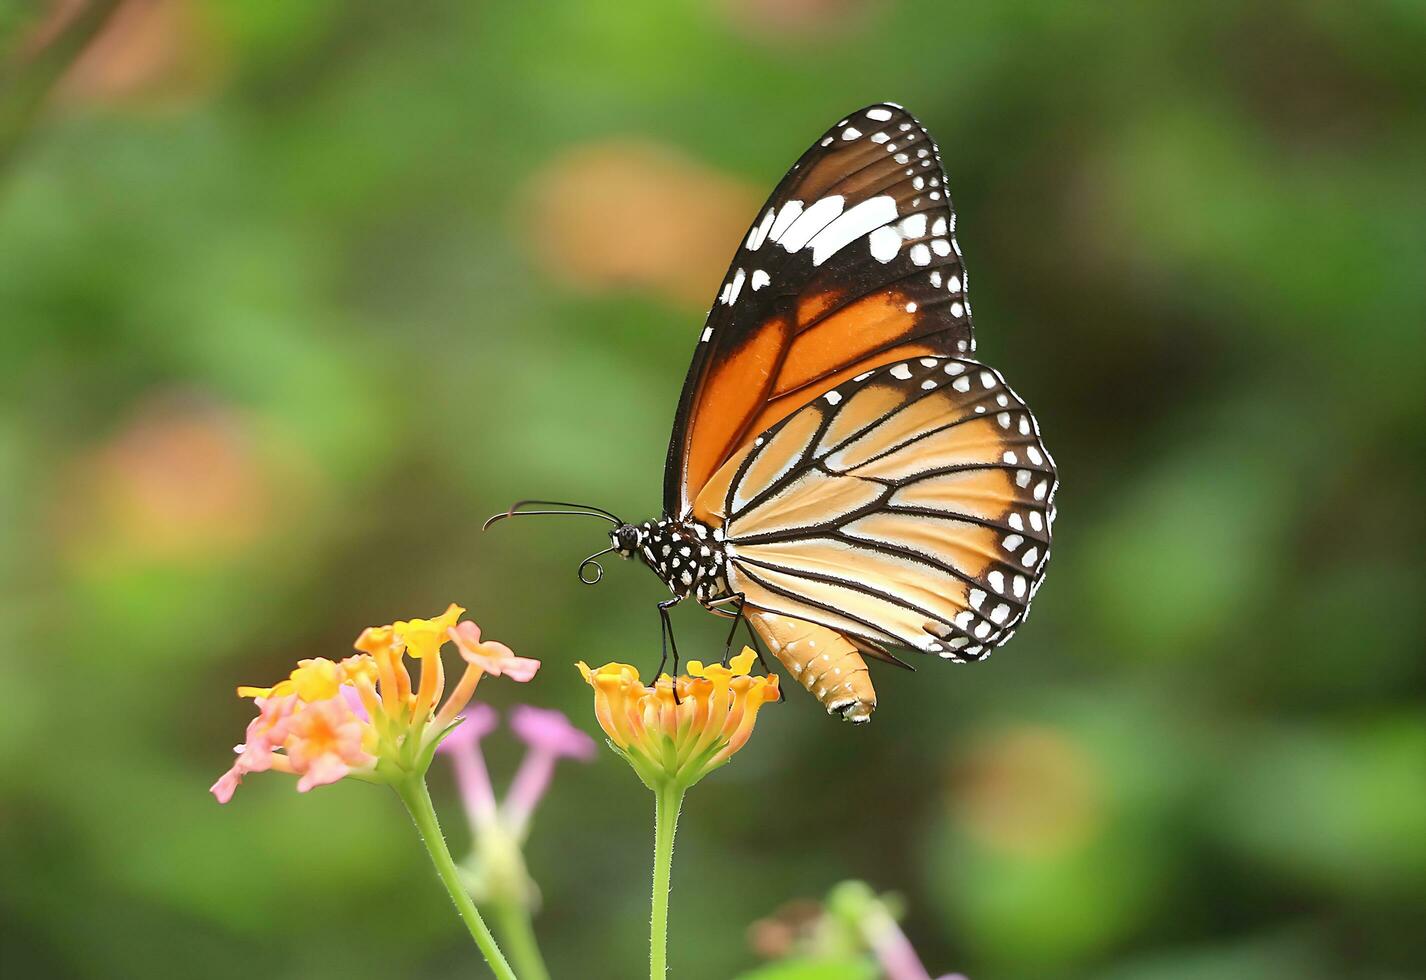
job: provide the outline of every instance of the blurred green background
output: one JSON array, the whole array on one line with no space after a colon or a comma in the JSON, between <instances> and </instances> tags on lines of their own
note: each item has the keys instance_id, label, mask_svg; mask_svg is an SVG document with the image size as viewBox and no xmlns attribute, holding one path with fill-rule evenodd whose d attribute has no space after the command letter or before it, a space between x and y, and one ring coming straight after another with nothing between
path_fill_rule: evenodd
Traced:
<instances>
[{"instance_id":1,"label":"blurred green background","mask_svg":"<svg viewBox=\"0 0 1426 980\"><path fill-rule=\"evenodd\" d=\"M484 687L493 702L555 705L596 730L574 660L656 662L658 582L618 562L598 589L578 585L574 565L604 542L597 522L511 523L482 535L479 522L521 495L588 500L635 519L656 514L668 425L693 342L733 246L765 194L821 128L868 101L903 101L940 140L972 280L980 350L1034 406L1063 477L1054 565L1027 628L987 665L877 673L881 709L864 730L834 723L794 684L734 764L693 791L683 821L672 912L674 976L722 979L757 966L750 924L852 875L906 898L906 930L932 969L987 980L1419 977L1426 975L1426 589L1426 399L1426 6L1412 0L1126 4L840 0L410 3L136 0L0 4L8 66L0 90L0 483L4 710L0 710L3 958L7 977L428 978L482 975L394 795L356 783L298 796L286 776L253 776L226 809L206 794L250 714L232 686L275 681L301 656L342 656L361 627L464 603L489 635L546 662L537 684ZM644 972L651 798L610 752L593 765L564 767L538 818L528 860L546 901L537 925L556 977L634 977ZM720 623L693 608L677 615L686 654L721 644ZM434 787L458 851L465 845L448 774ZM491 738L498 781L519 757L510 735Z\"/></svg>"}]
</instances>

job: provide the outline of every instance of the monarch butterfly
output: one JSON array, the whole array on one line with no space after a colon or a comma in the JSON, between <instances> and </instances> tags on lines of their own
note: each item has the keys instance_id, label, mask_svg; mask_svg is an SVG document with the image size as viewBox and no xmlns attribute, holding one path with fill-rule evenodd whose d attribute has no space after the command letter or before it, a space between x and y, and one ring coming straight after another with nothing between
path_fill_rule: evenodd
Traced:
<instances>
[{"instance_id":1,"label":"monarch butterfly","mask_svg":"<svg viewBox=\"0 0 1426 980\"><path fill-rule=\"evenodd\" d=\"M702 329L674 419L665 472L663 517L634 525L601 508L550 501L523 501L497 517L557 513L597 516L612 523L611 546L584 560L579 577L591 585L603 575L597 558L609 553L642 560L666 583L673 597L659 603L664 649L679 661L668 609L689 598L722 615L747 622L784 666L832 713L857 724L869 720L877 700L864 657L901 664L891 650L911 649L958 662L978 661L1011 637L1042 581L1049 554L1058 475L1031 412L995 370L976 361L964 266L937 146L916 119L893 102L860 109L825 132L792 167L754 218Z\"/></svg>"}]
</instances>

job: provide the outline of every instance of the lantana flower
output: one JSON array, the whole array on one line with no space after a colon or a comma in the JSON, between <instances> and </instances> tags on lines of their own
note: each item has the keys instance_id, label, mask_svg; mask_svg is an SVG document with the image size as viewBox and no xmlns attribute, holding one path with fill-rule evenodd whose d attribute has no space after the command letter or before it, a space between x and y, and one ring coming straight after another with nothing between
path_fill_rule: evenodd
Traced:
<instances>
[{"instance_id":1,"label":"lantana flower","mask_svg":"<svg viewBox=\"0 0 1426 980\"><path fill-rule=\"evenodd\" d=\"M239 687L238 696L252 698L259 713L248 726L245 741L236 747L237 761L210 789L220 803L228 803L245 774L271 769L296 774L301 792L348 777L390 784L408 809L442 883L498 980L515 980L515 975L463 884L459 870L449 852L424 777L439 743L459 724L481 678L487 673L523 682L531 680L540 666L537 660L519 657L503 644L483 640L476 624L459 620L465 609L453 604L435 618L405 620L364 630L355 642L356 654L339 661L318 657L301 661L287 678L268 688ZM466 666L449 697L442 703L446 684L441 649L452 641ZM477 712L468 734L472 745L494 719ZM420 663L414 685L406 659Z\"/></svg>"},{"instance_id":2,"label":"lantana flower","mask_svg":"<svg viewBox=\"0 0 1426 980\"><path fill-rule=\"evenodd\" d=\"M577 666L595 693L595 716L613 748L629 762L644 783L656 792L667 783L685 790L725 763L745 745L753 730L760 707L779 698L777 676L751 676L750 671L757 654L747 646L727 664L689 661L686 674L673 678L662 674L651 688L642 683L637 668L617 662L592 669L581 661Z\"/></svg>"},{"instance_id":3,"label":"lantana flower","mask_svg":"<svg viewBox=\"0 0 1426 980\"><path fill-rule=\"evenodd\" d=\"M571 758L587 761L594 756L595 742L558 711L517 704L510 713L510 727L529 746L504 801L497 801L481 744L500 724L494 708L474 703L461 724L441 744L436 753L451 762L472 833L472 851L460 865L461 880L474 901L492 909L521 980L548 980L548 971L533 940L532 914L539 907L539 890L527 869L523 849L533 812L550 784L558 759Z\"/></svg>"},{"instance_id":4,"label":"lantana flower","mask_svg":"<svg viewBox=\"0 0 1426 980\"><path fill-rule=\"evenodd\" d=\"M561 711L518 704L510 715L510 726L527 745L527 750L501 809L505 820L515 836L522 840L527 836L533 812L548 789L558 760L565 758L588 762L596 756L596 744L590 736L574 726Z\"/></svg>"},{"instance_id":5,"label":"lantana flower","mask_svg":"<svg viewBox=\"0 0 1426 980\"><path fill-rule=\"evenodd\" d=\"M297 775L300 792L350 776L371 781L395 782L411 774L424 773L436 746L467 706L481 677L488 673L528 682L539 668L539 661L517 656L504 644L482 641L477 625L459 620L465 609L453 604L437 618L405 620L364 630L354 643L358 653L339 661L322 658L303 659L287 678L268 688L239 687L238 696L253 698L259 715L249 724L244 742L236 747L237 761L210 789L219 802L228 802L245 774L271 769ZM440 649L454 641L466 666L450 697L441 703L446 683ZM420 663L415 685L407 668L407 657Z\"/></svg>"},{"instance_id":6,"label":"lantana flower","mask_svg":"<svg viewBox=\"0 0 1426 980\"><path fill-rule=\"evenodd\" d=\"M577 665L594 692L595 714L611 745L630 765L655 796L655 828L650 949L650 977L661 978L667 975L667 924L673 845L684 793L707 774L725 764L748 742L761 706L780 697L776 676L750 676L757 653L747 646L727 664L689 661L686 674L676 678L660 675L652 687L643 685L636 667L614 662L592 669L582 662Z\"/></svg>"}]
</instances>

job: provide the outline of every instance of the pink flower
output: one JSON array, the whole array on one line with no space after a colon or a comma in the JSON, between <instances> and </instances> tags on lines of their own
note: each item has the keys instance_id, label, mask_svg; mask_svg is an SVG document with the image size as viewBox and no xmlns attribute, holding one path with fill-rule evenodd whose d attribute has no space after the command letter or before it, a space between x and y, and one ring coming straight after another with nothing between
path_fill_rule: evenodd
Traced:
<instances>
[{"instance_id":1,"label":"pink flower","mask_svg":"<svg viewBox=\"0 0 1426 980\"><path fill-rule=\"evenodd\" d=\"M476 748L480 740L494 731L499 725L498 711L483 702L476 702L469 705L465 714L445 737L436 750L439 754L450 755L457 755L469 748Z\"/></svg>"},{"instance_id":2,"label":"pink flower","mask_svg":"<svg viewBox=\"0 0 1426 980\"><path fill-rule=\"evenodd\" d=\"M240 783L244 772L239 766L235 765L227 771L210 787L210 791L221 805L230 801Z\"/></svg>"},{"instance_id":3,"label":"pink flower","mask_svg":"<svg viewBox=\"0 0 1426 980\"><path fill-rule=\"evenodd\" d=\"M510 725L527 744L528 750L514 779L504 804L504 811L513 833L523 838L535 808L549 787L556 763L561 757L590 761L597 750L592 738L571 724L561 711L521 705L513 708Z\"/></svg>"},{"instance_id":4,"label":"pink flower","mask_svg":"<svg viewBox=\"0 0 1426 980\"><path fill-rule=\"evenodd\" d=\"M592 760L596 754L596 743L588 734L573 725L561 711L554 709L544 709L526 705L518 705L512 709L510 725L519 737L533 749L548 753L556 757L568 757L586 761Z\"/></svg>"},{"instance_id":5,"label":"pink flower","mask_svg":"<svg viewBox=\"0 0 1426 980\"><path fill-rule=\"evenodd\" d=\"M481 631L475 623L465 620L448 631L449 638L455 642L463 659L469 664L477 667L494 676L507 676L518 682L527 682L534 677L541 664L538 660L516 656L508 646L495 641L481 642Z\"/></svg>"},{"instance_id":6,"label":"pink flower","mask_svg":"<svg viewBox=\"0 0 1426 980\"><path fill-rule=\"evenodd\" d=\"M498 713L488 705L477 702L470 705L466 714L446 736L437 748L437 753L450 757L455 772L457 783L468 818L476 831L493 825L497 818L497 804L479 741L498 727Z\"/></svg>"},{"instance_id":7,"label":"pink flower","mask_svg":"<svg viewBox=\"0 0 1426 980\"><path fill-rule=\"evenodd\" d=\"M292 717L289 736L284 746L293 771L301 776L297 786L298 792L307 792L315 786L329 784L342 778L353 770L370 766L376 759L364 749L365 735L371 730L354 712L344 697L340 696L310 703Z\"/></svg>"},{"instance_id":8,"label":"pink flower","mask_svg":"<svg viewBox=\"0 0 1426 980\"><path fill-rule=\"evenodd\" d=\"M220 803L228 803L242 779L248 773L267 771L281 758L274 756L274 749L280 748L287 735L290 716L299 701L294 694L275 697L260 697L255 700L260 714L250 722L245 732L245 741L233 750L239 755L233 766L217 780L210 790Z\"/></svg>"}]
</instances>

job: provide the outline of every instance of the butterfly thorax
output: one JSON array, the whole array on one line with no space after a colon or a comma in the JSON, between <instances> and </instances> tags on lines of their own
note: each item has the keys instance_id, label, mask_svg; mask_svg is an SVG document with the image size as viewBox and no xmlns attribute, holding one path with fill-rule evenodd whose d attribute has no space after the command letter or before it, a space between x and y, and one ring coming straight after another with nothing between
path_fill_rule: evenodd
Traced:
<instances>
[{"instance_id":1,"label":"butterfly thorax","mask_svg":"<svg viewBox=\"0 0 1426 980\"><path fill-rule=\"evenodd\" d=\"M617 552L624 558L637 557L650 567L677 597L693 597L704 603L726 597L729 592L726 579L726 557L724 551L723 530L696 520L683 520L664 517L657 521L647 521L637 525L625 524L611 532L611 539Z\"/></svg>"}]
</instances>

